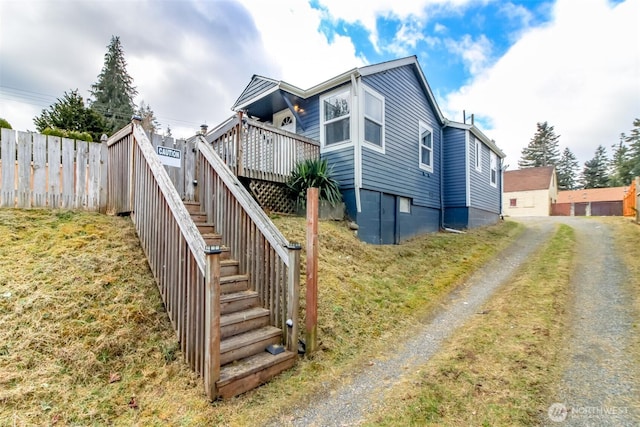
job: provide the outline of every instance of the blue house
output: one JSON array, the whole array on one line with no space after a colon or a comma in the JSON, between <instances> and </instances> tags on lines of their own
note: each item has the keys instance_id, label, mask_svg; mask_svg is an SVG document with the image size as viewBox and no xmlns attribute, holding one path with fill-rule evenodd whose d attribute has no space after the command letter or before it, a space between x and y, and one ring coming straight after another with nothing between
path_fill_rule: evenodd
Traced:
<instances>
[{"instance_id":1,"label":"blue house","mask_svg":"<svg viewBox=\"0 0 640 427\"><path fill-rule=\"evenodd\" d=\"M443 158L444 184L444 212L443 227L456 229L476 227L495 223L501 215L503 184L503 161L505 154L496 146L495 142L482 133L474 124L470 124L448 121L443 130L443 140L444 154Z\"/></svg>"},{"instance_id":2,"label":"blue house","mask_svg":"<svg viewBox=\"0 0 640 427\"><path fill-rule=\"evenodd\" d=\"M281 129L319 142L321 157L326 159L333 168L333 176L339 181L348 216L359 225L358 236L363 241L376 244L395 244L422 233L438 231L442 226L465 228L497 221L500 215L501 163L504 154L474 126L452 122L445 119L437 104L416 57L410 57L353 69L305 90L281 81L255 75L233 106L233 110ZM470 167L477 160L481 166Z\"/></svg>"}]
</instances>

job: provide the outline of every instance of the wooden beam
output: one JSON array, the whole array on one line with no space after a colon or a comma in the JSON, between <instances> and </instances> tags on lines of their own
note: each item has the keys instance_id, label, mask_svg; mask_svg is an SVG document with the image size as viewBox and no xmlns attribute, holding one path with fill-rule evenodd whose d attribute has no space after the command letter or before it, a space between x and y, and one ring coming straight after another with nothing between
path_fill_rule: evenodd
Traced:
<instances>
[{"instance_id":1,"label":"wooden beam","mask_svg":"<svg viewBox=\"0 0 640 427\"><path fill-rule=\"evenodd\" d=\"M317 292L318 280L317 276L318 272L318 217L319 203L318 188L309 188L307 191L307 219L306 223L307 227L306 237L307 245L306 308L306 349L307 353L312 353L317 350L318 345L317 340Z\"/></svg>"},{"instance_id":2,"label":"wooden beam","mask_svg":"<svg viewBox=\"0 0 640 427\"><path fill-rule=\"evenodd\" d=\"M205 291L205 341L204 382L205 391L208 398L212 401L216 399L218 395L216 383L220 378L220 256L221 250L219 246L205 247L206 260Z\"/></svg>"}]
</instances>

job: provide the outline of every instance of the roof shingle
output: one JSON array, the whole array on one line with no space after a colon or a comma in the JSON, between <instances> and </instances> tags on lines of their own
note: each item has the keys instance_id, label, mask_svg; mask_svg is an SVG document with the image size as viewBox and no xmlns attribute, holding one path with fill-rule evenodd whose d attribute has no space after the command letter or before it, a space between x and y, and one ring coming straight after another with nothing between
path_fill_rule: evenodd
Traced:
<instances>
[{"instance_id":1,"label":"roof shingle","mask_svg":"<svg viewBox=\"0 0 640 427\"><path fill-rule=\"evenodd\" d=\"M554 167L552 166L548 166L544 167L528 168L504 172L504 192L528 191L548 189L551 184L551 179L553 175Z\"/></svg>"}]
</instances>

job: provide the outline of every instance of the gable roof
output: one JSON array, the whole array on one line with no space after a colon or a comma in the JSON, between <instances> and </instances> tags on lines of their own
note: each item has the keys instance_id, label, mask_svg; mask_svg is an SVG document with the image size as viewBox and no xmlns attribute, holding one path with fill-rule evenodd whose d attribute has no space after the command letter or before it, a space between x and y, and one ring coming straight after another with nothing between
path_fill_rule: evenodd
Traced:
<instances>
[{"instance_id":1,"label":"gable roof","mask_svg":"<svg viewBox=\"0 0 640 427\"><path fill-rule=\"evenodd\" d=\"M622 201L629 187L611 187L609 188L601 188L587 189L563 191L558 191L557 203L567 203L590 202Z\"/></svg>"},{"instance_id":2,"label":"gable roof","mask_svg":"<svg viewBox=\"0 0 640 427\"><path fill-rule=\"evenodd\" d=\"M528 168L504 172L504 192L528 191L548 189L550 187L552 178L555 172L555 168L552 166L548 166L544 167Z\"/></svg>"},{"instance_id":3,"label":"gable roof","mask_svg":"<svg viewBox=\"0 0 640 427\"><path fill-rule=\"evenodd\" d=\"M415 55L407 57L366 66L354 68L327 80L306 90L300 88L283 81L280 81L257 75L252 76L252 79L231 108L234 111L239 111L260 99L278 90L283 90L295 96L305 99L321 93L351 81L352 77L366 76L386 71L395 68L409 65L412 66L424 91L433 107L440 122L443 124L445 120Z\"/></svg>"},{"instance_id":4,"label":"gable roof","mask_svg":"<svg viewBox=\"0 0 640 427\"><path fill-rule=\"evenodd\" d=\"M489 139L482 131L473 124L467 124L453 121L445 119L445 126L465 130L469 130L475 137L479 139L501 158L505 158L506 154L496 145L494 140Z\"/></svg>"}]
</instances>

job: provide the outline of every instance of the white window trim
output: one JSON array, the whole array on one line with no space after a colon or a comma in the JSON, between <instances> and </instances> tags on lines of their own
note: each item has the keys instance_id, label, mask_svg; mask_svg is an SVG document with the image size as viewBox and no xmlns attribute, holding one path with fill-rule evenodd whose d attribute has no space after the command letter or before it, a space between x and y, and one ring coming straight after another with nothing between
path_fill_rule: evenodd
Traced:
<instances>
[{"instance_id":1,"label":"white window trim","mask_svg":"<svg viewBox=\"0 0 640 427\"><path fill-rule=\"evenodd\" d=\"M296 133L297 127L296 118L294 114L287 108L285 109L277 112L273 114L273 126L277 128L282 129L279 122L286 116L290 116L292 120L293 131L289 130L287 131L294 133Z\"/></svg>"},{"instance_id":2,"label":"white window trim","mask_svg":"<svg viewBox=\"0 0 640 427\"><path fill-rule=\"evenodd\" d=\"M353 97L351 94L351 85L347 85L326 93L319 97L319 101L320 113L319 117L320 125L320 134L321 152L328 152L342 149L353 144L353 133L354 129L353 124ZM348 92L349 94L350 111L349 115L350 139L339 143L332 144L328 146L325 145L325 136L324 105L324 100L330 97L343 92Z\"/></svg>"},{"instance_id":3,"label":"white window trim","mask_svg":"<svg viewBox=\"0 0 640 427\"><path fill-rule=\"evenodd\" d=\"M385 154L385 97L373 89L363 84L361 84L362 92L360 98L360 110L361 112L359 120L360 124L360 129L362 129L362 139L363 145L369 149ZM382 122L380 123L382 127L381 132L381 147L365 140L365 121L366 115L365 100L366 94L364 93L368 93L382 102ZM372 118L368 118L372 121L378 123L378 121Z\"/></svg>"},{"instance_id":4,"label":"white window trim","mask_svg":"<svg viewBox=\"0 0 640 427\"><path fill-rule=\"evenodd\" d=\"M474 146L475 169L479 172L482 172L482 145L480 141L476 138L474 138L475 145Z\"/></svg>"},{"instance_id":5,"label":"white window trim","mask_svg":"<svg viewBox=\"0 0 640 427\"><path fill-rule=\"evenodd\" d=\"M411 208L412 202L410 198L399 196L398 199L398 205L399 213L406 213L410 214L411 212Z\"/></svg>"},{"instance_id":6,"label":"white window trim","mask_svg":"<svg viewBox=\"0 0 640 427\"><path fill-rule=\"evenodd\" d=\"M490 185L495 188L497 188L498 176L498 156L492 151L490 151L490 166L489 177ZM492 181L492 173L495 172L495 181Z\"/></svg>"},{"instance_id":7,"label":"white window trim","mask_svg":"<svg viewBox=\"0 0 640 427\"><path fill-rule=\"evenodd\" d=\"M434 145L435 145L433 129L424 122L419 120L418 133L418 152L419 168L428 172L433 173L434 155ZM431 134L431 157L430 166L424 165L422 162L422 129L428 130Z\"/></svg>"}]
</instances>

